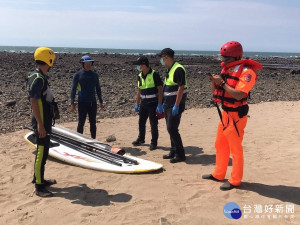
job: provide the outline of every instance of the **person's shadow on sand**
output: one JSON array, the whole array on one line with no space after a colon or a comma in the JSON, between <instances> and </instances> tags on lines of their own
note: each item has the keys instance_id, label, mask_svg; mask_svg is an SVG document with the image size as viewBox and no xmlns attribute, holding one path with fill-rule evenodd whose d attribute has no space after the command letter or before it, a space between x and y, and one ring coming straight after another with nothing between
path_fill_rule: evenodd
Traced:
<instances>
[{"instance_id":1,"label":"person's shadow on sand","mask_svg":"<svg viewBox=\"0 0 300 225\"><path fill-rule=\"evenodd\" d=\"M123 149L124 149L126 153L128 153L133 156L140 156L148 154L146 152L141 150L140 148L136 147L123 147Z\"/></svg>"},{"instance_id":2,"label":"person's shadow on sand","mask_svg":"<svg viewBox=\"0 0 300 225\"><path fill-rule=\"evenodd\" d=\"M184 146L185 153L186 157L192 158L193 157L197 157L201 154L203 153L203 148L195 146ZM166 151L169 153L170 149L170 147L158 146L159 149Z\"/></svg>"},{"instance_id":3,"label":"person's shadow on sand","mask_svg":"<svg viewBox=\"0 0 300 225\"><path fill-rule=\"evenodd\" d=\"M287 186L281 185L275 185L275 186L257 183L242 182L240 186L239 185L239 189L244 190L255 192L263 196L280 200L284 202L290 202L295 204L300 205L300 188L298 187Z\"/></svg>"},{"instance_id":4,"label":"person's shadow on sand","mask_svg":"<svg viewBox=\"0 0 300 225\"><path fill-rule=\"evenodd\" d=\"M131 200L132 196L125 193L121 193L114 195L109 195L107 191L102 189L93 189L89 188L86 184L80 184L79 186L75 186L63 188L51 187L48 189L53 193L55 197L62 197L71 200L73 204L80 204L86 206L94 206L92 207L101 206L109 206L111 202L128 202Z\"/></svg>"},{"instance_id":5,"label":"person's shadow on sand","mask_svg":"<svg viewBox=\"0 0 300 225\"><path fill-rule=\"evenodd\" d=\"M186 163L189 164L198 164L206 166L209 165L215 164L216 157L214 153L213 155L202 154L203 152L203 148L201 148L193 146L189 146L185 147L185 150L187 158ZM229 161L228 166L232 166L232 160L230 157Z\"/></svg>"}]
</instances>

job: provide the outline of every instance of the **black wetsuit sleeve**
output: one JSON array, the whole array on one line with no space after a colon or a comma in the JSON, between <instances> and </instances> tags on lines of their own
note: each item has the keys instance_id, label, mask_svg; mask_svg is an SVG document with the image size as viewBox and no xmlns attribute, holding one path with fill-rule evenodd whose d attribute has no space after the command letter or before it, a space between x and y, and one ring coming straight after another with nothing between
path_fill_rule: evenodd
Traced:
<instances>
[{"instance_id":1,"label":"black wetsuit sleeve","mask_svg":"<svg viewBox=\"0 0 300 225\"><path fill-rule=\"evenodd\" d=\"M103 103L101 89L99 78L99 76L96 72L95 76L96 74L96 92L100 103L102 104Z\"/></svg>"},{"instance_id":2,"label":"black wetsuit sleeve","mask_svg":"<svg viewBox=\"0 0 300 225\"><path fill-rule=\"evenodd\" d=\"M71 93L71 104L74 104L75 99L76 91L78 85L79 79L79 73L76 73L73 78Z\"/></svg>"}]
</instances>

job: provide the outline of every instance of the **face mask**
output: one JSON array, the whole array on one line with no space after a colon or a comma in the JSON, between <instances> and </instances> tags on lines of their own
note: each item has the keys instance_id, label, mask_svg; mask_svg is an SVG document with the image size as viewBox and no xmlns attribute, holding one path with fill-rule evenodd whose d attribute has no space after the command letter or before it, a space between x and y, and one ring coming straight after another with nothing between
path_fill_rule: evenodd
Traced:
<instances>
[{"instance_id":1,"label":"face mask","mask_svg":"<svg viewBox=\"0 0 300 225\"><path fill-rule=\"evenodd\" d=\"M141 69L139 65L137 66L136 67L136 68L140 73Z\"/></svg>"},{"instance_id":2,"label":"face mask","mask_svg":"<svg viewBox=\"0 0 300 225\"><path fill-rule=\"evenodd\" d=\"M165 64L163 60L163 58L161 58L160 61L161 65L163 65L164 67Z\"/></svg>"}]
</instances>

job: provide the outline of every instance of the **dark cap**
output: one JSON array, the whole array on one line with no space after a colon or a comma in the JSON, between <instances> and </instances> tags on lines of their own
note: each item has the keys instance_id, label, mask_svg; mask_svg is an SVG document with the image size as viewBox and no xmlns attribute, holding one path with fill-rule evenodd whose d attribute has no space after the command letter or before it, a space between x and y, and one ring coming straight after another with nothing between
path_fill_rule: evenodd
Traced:
<instances>
[{"instance_id":1,"label":"dark cap","mask_svg":"<svg viewBox=\"0 0 300 225\"><path fill-rule=\"evenodd\" d=\"M144 65L149 66L149 61L147 57L145 56L141 56L136 60L138 61L134 61L133 64L134 65Z\"/></svg>"},{"instance_id":2,"label":"dark cap","mask_svg":"<svg viewBox=\"0 0 300 225\"><path fill-rule=\"evenodd\" d=\"M175 53L171 48L166 48L162 50L158 55L160 56L165 55L169 56L173 58Z\"/></svg>"}]
</instances>

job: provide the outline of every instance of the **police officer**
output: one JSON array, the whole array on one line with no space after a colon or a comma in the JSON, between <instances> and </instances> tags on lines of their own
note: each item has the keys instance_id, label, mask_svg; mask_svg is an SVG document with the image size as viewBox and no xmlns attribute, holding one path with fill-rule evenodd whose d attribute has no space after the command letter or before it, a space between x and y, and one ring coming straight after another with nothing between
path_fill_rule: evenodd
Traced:
<instances>
[{"instance_id":1,"label":"police officer","mask_svg":"<svg viewBox=\"0 0 300 225\"><path fill-rule=\"evenodd\" d=\"M163 91L164 99L164 109L167 128L168 132L170 136L171 144L171 148L169 154L163 156L164 159L170 159L170 162L173 163L181 162L186 160L185 152L180 134L178 128L180 124L182 113L185 109L185 104L187 96L187 85L186 72L184 67L180 64L174 60L174 51L169 48L165 48L158 54L161 58L160 61L162 65L167 67L167 74L164 81L164 87Z\"/></svg>"},{"instance_id":2,"label":"police officer","mask_svg":"<svg viewBox=\"0 0 300 225\"><path fill-rule=\"evenodd\" d=\"M150 146L150 150L156 150L159 133L158 135L158 119L156 115L156 111L162 115L163 110L162 99L162 82L158 72L149 67L149 62L147 57L141 56L132 64L137 65L137 70L139 71L138 78L138 90L136 98L135 111L139 113L139 133L138 138L132 143L135 147L144 143L145 143L146 123L149 116L151 127L151 133L152 137Z\"/></svg>"},{"instance_id":3,"label":"police officer","mask_svg":"<svg viewBox=\"0 0 300 225\"><path fill-rule=\"evenodd\" d=\"M100 84L99 80L99 76L96 72L92 70L92 68L94 61L90 56L86 55L81 57L80 62L82 65L82 69L75 73L73 80L71 92L71 111L75 113L75 99L76 91L78 91L78 121L77 132L82 134L87 115L88 115L90 124L90 130L91 136L94 140L96 137L96 122L97 108L96 93L99 100L99 112L104 108L103 103Z\"/></svg>"},{"instance_id":4,"label":"police officer","mask_svg":"<svg viewBox=\"0 0 300 225\"><path fill-rule=\"evenodd\" d=\"M224 44L220 50L220 55L222 70L220 75L213 74L210 78L212 91L214 92L213 99L216 103L220 117L215 144L216 152L216 163L214 171L210 174L203 175L202 178L218 181L224 180L226 174L230 153L232 156L232 172L227 182L220 186L220 190L229 190L240 185L243 174L243 149L242 144L245 125L246 127L248 110L247 99L250 91L256 83L257 77L257 70L262 68L261 64L251 59L242 59L243 51L242 45L236 41L232 41ZM222 114L217 104L220 102L223 110Z\"/></svg>"},{"instance_id":5,"label":"police officer","mask_svg":"<svg viewBox=\"0 0 300 225\"><path fill-rule=\"evenodd\" d=\"M45 188L50 185L56 184L56 180L44 180L44 173L46 161L48 156L50 140L49 133L51 132L52 124L51 110L50 108L54 98L53 93L50 88L46 75L47 73L53 65L55 59L55 55L52 49L45 47L40 47L36 49L34 55L34 59L36 63L36 69L28 76L27 87L29 93L29 97L33 114L32 119L32 126L36 132L37 144L37 152L35 160L34 169L34 177L32 182L35 184L35 192L37 196L44 197L49 197L53 196L53 194Z\"/></svg>"}]
</instances>

